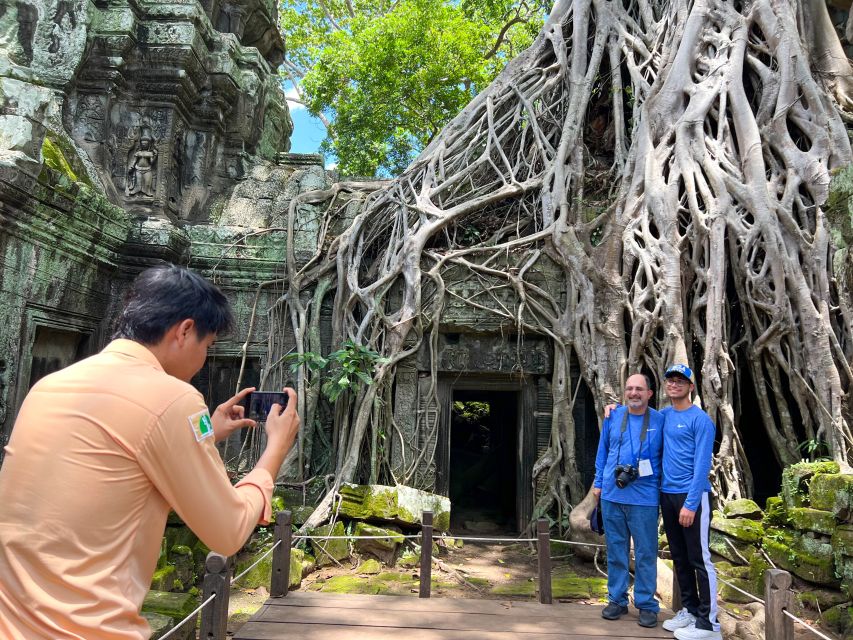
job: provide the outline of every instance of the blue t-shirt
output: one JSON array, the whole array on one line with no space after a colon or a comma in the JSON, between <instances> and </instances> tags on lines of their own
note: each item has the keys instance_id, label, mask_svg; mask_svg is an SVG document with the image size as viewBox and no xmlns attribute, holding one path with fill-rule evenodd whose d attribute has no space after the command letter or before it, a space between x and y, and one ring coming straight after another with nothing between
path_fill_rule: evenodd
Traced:
<instances>
[{"instance_id":1,"label":"blue t-shirt","mask_svg":"<svg viewBox=\"0 0 853 640\"><path fill-rule=\"evenodd\" d=\"M628 407L620 406L612 411L609 418L604 420L596 458L596 473L594 487L602 489L602 499L623 504L650 506L658 506L661 477L661 465L663 434L663 417L658 411L651 409L646 437L641 447L639 440L643 422L643 416L630 414L625 434L621 434L622 421ZM637 468L640 459L649 459L653 474L643 477L638 477L623 488L616 486L615 471L617 464L630 464ZM621 450L619 446L620 434L622 439Z\"/></svg>"},{"instance_id":2,"label":"blue t-shirt","mask_svg":"<svg viewBox=\"0 0 853 640\"><path fill-rule=\"evenodd\" d=\"M687 494L684 507L695 512L700 505L702 493L710 491L711 486L708 478L711 466L716 428L709 416L697 406L692 405L687 409L680 411L667 407L661 411L665 419L663 428L664 440L662 492L670 494Z\"/></svg>"}]
</instances>

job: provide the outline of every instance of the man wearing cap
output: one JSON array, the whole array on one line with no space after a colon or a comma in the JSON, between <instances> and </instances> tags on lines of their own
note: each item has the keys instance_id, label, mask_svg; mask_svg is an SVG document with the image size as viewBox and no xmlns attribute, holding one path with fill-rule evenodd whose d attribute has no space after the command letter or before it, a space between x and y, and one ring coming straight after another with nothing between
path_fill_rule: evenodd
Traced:
<instances>
[{"instance_id":1,"label":"man wearing cap","mask_svg":"<svg viewBox=\"0 0 853 640\"><path fill-rule=\"evenodd\" d=\"M660 493L663 416L647 406L653 394L649 378L642 374L633 374L626 382L624 394L625 405L614 409L604 420L596 460L596 472L593 493L600 500L607 548L608 605L603 609L602 618L616 620L628 612L629 556L632 539L635 555L634 604L639 611L638 624L645 627L656 627L659 604L655 597L657 571L657 525Z\"/></svg>"},{"instance_id":2,"label":"man wearing cap","mask_svg":"<svg viewBox=\"0 0 853 640\"><path fill-rule=\"evenodd\" d=\"M710 484L709 479L716 428L709 416L690 400L694 387L692 370L684 364L674 364L665 371L665 389L672 406L663 409L664 427L663 478L660 491L660 504L664 525L684 608L673 618L664 622L663 628L674 633L677 640L716 640L721 638L716 602L717 586L716 575L708 544L711 512L709 501Z\"/></svg>"}]
</instances>

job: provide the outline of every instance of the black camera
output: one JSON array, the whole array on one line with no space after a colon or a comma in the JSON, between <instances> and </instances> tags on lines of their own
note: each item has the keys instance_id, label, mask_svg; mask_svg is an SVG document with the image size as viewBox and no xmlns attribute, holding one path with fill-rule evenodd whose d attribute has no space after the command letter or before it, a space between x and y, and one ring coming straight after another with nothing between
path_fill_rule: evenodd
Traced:
<instances>
[{"instance_id":1,"label":"black camera","mask_svg":"<svg viewBox=\"0 0 853 640\"><path fill-rule=\"evenodd\" d=\"M615 469L615 480L618 488L624 488L638 477L639 473L637 468L629 464L627 465L617 465Z\"/></svg>"}]
</instances>

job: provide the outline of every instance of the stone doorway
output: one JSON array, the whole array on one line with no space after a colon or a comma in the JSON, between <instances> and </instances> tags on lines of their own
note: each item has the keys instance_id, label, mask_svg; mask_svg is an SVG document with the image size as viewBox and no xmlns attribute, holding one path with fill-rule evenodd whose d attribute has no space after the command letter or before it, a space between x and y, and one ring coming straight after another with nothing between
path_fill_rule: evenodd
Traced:
<instances>
[{"instance_id":1,"label":"stone doorway","mask_svg":"<svg viewBox=\"0 0 853 640\"><path fill-rule=\"evenodd\" d=\"M453 506L451 527L454 531L465 530L475 532L502 531L517 531L517 493L515 463L518 446L519 412L519 392L514 390L498 391L490 390L458 390L453 393L450 424L449 480L449 496Z\"/></svg>"},{"instance_id":2,"label":"stone doorway","mask_svg":"<svg viewBox=\"0 0 853 640\"><path fill-rule=\"evenodd\" d=\"M506 375L471 375L443 378L438 386L441 408L436 461L436 491L451 498L452 510L452 531L462 530L469 523L485 532L508 534L524 530L531 516L533 503L533 487L529 480L536 452L536 426L534 421L535 385L531 378Z\"/></svg>"}]
</instances>

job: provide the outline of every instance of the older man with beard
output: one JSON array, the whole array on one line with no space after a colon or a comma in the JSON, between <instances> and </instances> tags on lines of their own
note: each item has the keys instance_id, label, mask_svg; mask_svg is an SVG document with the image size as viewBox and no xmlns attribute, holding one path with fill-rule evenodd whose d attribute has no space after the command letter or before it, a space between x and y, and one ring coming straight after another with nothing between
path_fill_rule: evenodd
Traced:
<instances>
[{"instance_id":1,"label":"older man with beard","mask_svg":"<svg viewBox=\"0 0 853 640\"><path fill-rule=\"evenodd\" d=\"M649 378L642 374L634 374L626 381L624 395L626 405L615 408L604 420L596 460L596 474L593 492L600 501L606 535L609 601L601 616L609 621L618 619L628 612L629 558L632 539L635 555L634 605L639 611L638 625L655 628L660 607L655 597L657 570L657 532L663 434L663 416L647 406L653 394Z\"/></svg>"}]
</instances>

